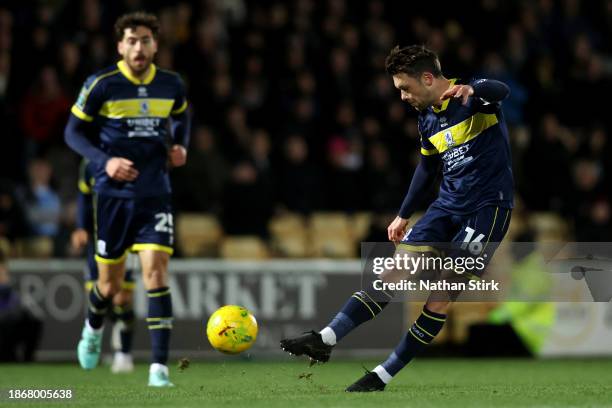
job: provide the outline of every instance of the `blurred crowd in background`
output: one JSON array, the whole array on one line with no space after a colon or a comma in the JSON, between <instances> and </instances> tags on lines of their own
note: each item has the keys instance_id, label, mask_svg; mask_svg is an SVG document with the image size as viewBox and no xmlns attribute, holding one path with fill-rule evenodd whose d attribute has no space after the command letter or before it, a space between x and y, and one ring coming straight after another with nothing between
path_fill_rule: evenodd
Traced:
<instances>
[{"instance_id":1,"label":"blurred crowd in background","mask_svg":"<svg viewBox=\"0 0 612 408\"><path fill-rule=\"evenodd\" d=\"M447 78L499 78L511 87L511 96L503 103L512 143L518 212L551 211L568 221L573 240L584 241L612 241L611 203L612 149L607 97L612 86L612 0L516 1L487 0L446 3L330 0L260 1L239 0L163 1L124 0L120 1L83 0L11 1L0 3L0 121L3 130L0 154L0 234L10 242L33 236L48 236L54 243L54 256L69 255L69 236L74 227L79 158L63 144L63 129L71 107L86 76L119 60L111 27L119 14L142 9L158 14L162 28L156 64L179 72L186 81L194 123L187 166L172 170L176 214L197 212L215 215L226 234L268 236L270 218L286 213L310 214L319 211L364 212L392 215L398 210L420 156L415 110L403 103L384 69L384 59L394 44L424 44L438 52Z\"/></svg>"}]
</instances>

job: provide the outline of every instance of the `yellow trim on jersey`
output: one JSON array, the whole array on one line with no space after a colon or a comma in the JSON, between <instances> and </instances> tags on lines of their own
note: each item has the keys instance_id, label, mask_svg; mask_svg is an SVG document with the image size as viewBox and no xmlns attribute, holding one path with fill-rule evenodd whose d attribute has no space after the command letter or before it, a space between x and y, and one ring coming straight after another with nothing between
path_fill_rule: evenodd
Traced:
<instances>
[{"instance_id":1,"label":"yellow trim on jersey","mask_svg":"<svg viewBox=\"0 0 612 408\"><path fill-rule=\"evenodd\" d=\"M496 206L496 210L494 216L493 222L491 228L491 229L488 235L487 240L480 254L484 253L489 242L493 231L496 224L497 215L498 215L499 208L500 207Z\"/></svg>"},{"instance_id":2,"label":"yellow trim on jersey","mask_svg":"<svg viewBox=\"0 0 612 408\"><path fill-rule=\"evenodd\" d=\"M150 243L137 243L139 244L134 244L130 247L130 251L135 252L146 250L151 250L165 252L172 256L173 252L173 248L168 246L158 244Z\"/></svg>"},{"instance_id":3,"label":"yellow trim on jersey","mask_svg":"<svg viewBox=\"0 0 612 408\"><path fill-rule=\"evenodd\" d=\"M466 119L429 137L429 141L433 144L437 151L441 153L449 149L465 143L479 136L482 132L498 123L497 115L493 114L487 114L479 112ZM450 133L452 140L450 147L447 138L448 133Z\"/></svg>"},{"instance_id":4,"label":"yellow trim on jersey","mask_svg":"<svg viewBox=\"0 0 612 408\"><path fill-rule=\"evenodd\" d=\"M427 156L434 155L440 153L435 149L426 149L422 147L421 148L421 154Z\"/></svg>"},{"instance_id":5,"label":"yellow trim on jersey","mask_svg":"<svg viewBox=\"0 0 612 408\"><path fill-rule=\"evenodd\" d=\"M176 109L171 111L172 116L173 115L177 115L184 112L187 109L188 105L187 101L185 100L182 105L178 108Z\"/></svg>"},{"instance_id":6,"label":"yellow trim on jersey","mask_svg":"<svg viewBox=\"0 0 612 408\"><path fill-rule=\"evenodd\" d=\"M422 246L403 243L402 243L397 246L403 248L405 248L413 252L431 252L437 255L441 253L440 252L439 250L431 246Z\"/></svg>"},{"instance_id":7,"label":"yellow trim on jersey","mask_svg":"<svg viewBox=\"0 0 612 408\"><path fill-rule=\"evenodd\" d=\"M85 113L75 104L76 105L73 105L71 109L71 113L78 118L84 121L88 122L92 122L94 119L93 117L88 115Z\"/></svg>"},{"instance_id":8,"label":"yellow trim on jersey","mask_svg":"<svg viewBox=\"0 0 612 408\"><path fill-rule=\"evenodd\" d=\"M124 262L126 257L127 257L128 252L127 250L118 258L104 258L100 256L97 253L95 256L95 260L100 263L110 265L120 264L120 263Z\"/></svg>"},{"instance_id":9,"label":"yellow trim on jersey","mask_svg":"<svg viewBox=\"0 0 612 408\"><path fill-rule=\"evenodd\" d=\"M96 85L99 81L109 76L111 76L120 72L120 70L118 69L101 75L95 78L89 87L82 89L77 102L84 107L91 91ZM93 117L87 114L75 103L71 109L71 112L77 117L82 120L89 122L93 121ZM81 102L81 96L83 96L83 100Z\"/></svg>"},{"instance_id":10,"label":"yellow trim on jersey","mask_svg":"<svg viewBox=\"0 0 612 408\"><path fill-rule=\"evenodd\" d=\"M79 189L81 193L89 195L89 193L90 195L92 190L90 185L85 181L83 180L79 180L78 185Z\"/></svg>"},{"instance_id":11,"label":"yellow trim on jersey","mask_svg":"<svg viewBox=\"0 0 612 408\"><path fill-rule=\"evenodd\" d=\"M435 107L437 106L432 106L432 110L436 113L442 112L443 111L447 109L449 103L452 98L452 97L443 101L442 106L439 108ZM450 81L449 88L453 86L457 80L457 78L453 78L448 81Z\"/></svg>"},{"instance_id":12,"label":"yellow trim on jersey","mask_svg":"<svg viewBox=\"0 0 612 408\"><path fill-rule=\"evenodd\" d=\"M148 326L148 329L172 329L172 325L170 324L168 325L158 325Z\"/></svg>"},{"instance_id":13,"label":"yellow trim on jersey","mask_svg":"<svg viewBox=\"0 0 612 408\"><path fill-rule=\"evenodd\" d=\"M151 117L157 117L166 118L170 115L174 101L173 99L149 98L143 98L141 99L129 99L109 101L105 102L98 113L102 116L113 119L128 118Z\"/></svg>"},{"instance_id":14,"label":"yellow trim on jersey","mask_svg":"<svg viewBox=\"0 0 612 408\"><path fill-rule=\"evenodd\" d=\"M156 72L156 68L155 64L151 64L149 72L145 78L141 80L134 76L131 72L127 64L123 59L117 63L117 65L120 71L129 81L136 85L145 85L150 84L153 80L155 76Z\"/></svg>"}]
</instances>

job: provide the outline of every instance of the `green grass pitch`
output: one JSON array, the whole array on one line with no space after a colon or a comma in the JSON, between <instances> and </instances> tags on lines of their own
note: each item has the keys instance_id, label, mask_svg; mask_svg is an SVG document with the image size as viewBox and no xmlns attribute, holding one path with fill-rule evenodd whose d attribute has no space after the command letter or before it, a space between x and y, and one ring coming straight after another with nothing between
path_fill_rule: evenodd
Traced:
<instances>
[{"instance_id":1,"label":"green grass pitch","mask_svg":"<svg viewBox=\"0 0 612 408\"><path fill-rule=\"evenodd\" d=\"M350 394L344 392L345 387L363 374L362 364L371 369L376 363L372 361L335 361L310 368L304 359L265 362L238 360L222 362L192 361L190 367L181 372L174 365L171 369L171 379L177 386L172 389L149 389L146 385L148 366L139 364L135 373L126 375L111 375L107 366L86 372L71 364L0 365L1 408L12 406L24 408L29 406L104 407L286 407L375 407L379 408L402 407L612 407L612 360L496 360L426 359L413 362L382 393ZM9 403L5 395L8 388L71 388L76 396L71 402L27 402Z\"/></svg>"}]
</instances>

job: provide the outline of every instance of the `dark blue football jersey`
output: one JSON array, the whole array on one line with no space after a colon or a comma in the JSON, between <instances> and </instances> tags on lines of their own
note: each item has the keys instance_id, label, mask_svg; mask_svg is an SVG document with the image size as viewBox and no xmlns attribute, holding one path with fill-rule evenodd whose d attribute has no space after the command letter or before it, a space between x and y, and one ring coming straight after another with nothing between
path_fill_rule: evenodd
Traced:
<instances>
[{"instance_id":1,"label":"dark blue football jersey","mask_svg":"<svg viewBox=\"0 0 612 408\"><path fill-rule=\"evenodd\" d=\"M87 79L71 112L82 120L96 124L97 146L111 157L121 157L131 160L140 175L132 182L121 182L112 180L101 165L95 169L95 191L102 194L124 198L153 196L169 194L171 190L167 166L167 146L171 137L169 123L171 116L180 114L186 110L187 104L184 85L179 75L173 72L160 69L153 65L147 77L141 80L132 76L124 61L103 70Z\"/></svg>"},{"instance_id":2,"label":"dark blue football jersey","mask_svg":"<svg viewBox=\"0 0 612 408\"><path fill-rule=\"evenodd\" d=\"M442 179L438 197L432 205L455 214L468 214L488 205L496 205L503 208L513 208L513 182L509 136L501 108L501 103L489 103L477 97L470 97L467 105L462 105L461 98L445 100L441 108L430 107L419 113L418 126L421 137L421 155L439 155L442 165ZM461 83L454 78L451 83Z\"/></svg>"}]
</instances>

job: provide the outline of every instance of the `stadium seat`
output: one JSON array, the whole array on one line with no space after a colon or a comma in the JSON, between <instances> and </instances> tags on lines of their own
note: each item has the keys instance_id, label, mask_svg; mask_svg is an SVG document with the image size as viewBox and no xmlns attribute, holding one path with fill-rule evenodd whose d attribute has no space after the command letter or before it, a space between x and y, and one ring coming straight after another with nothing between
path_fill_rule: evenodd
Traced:
<instances>
[{"instance_id":1,"label":"stadium seat","mask_svg":"<svg viewBox=\"0 0 612 408\"><path fill-rule=\"evenodd\" d=\"M363 240L368 234L372 220L372 214L368 212L361 212L353 214L352 219L352 226L353 236L355 240L359 242Z\"/></svg>"},{"instance_id":2,"label":"stadium seat","mask_svg":"<svg viewBox=\"0 0 612 408\"><path fill-rule=\"evenodd\" d=\"M3 237L0 237L0 250L5 257L8 258L14 256L13 252L13 249L10 242L7 238Z\"/></svg>"},{"instance_id":3,"label":"stadium seat","mask_svg":"<svg viewBox=\"0 0 612 408\"><path fill-rule=\"evenodd\" d=\"M220 240L223 234L222 228L215 216L207 214L195 213L185 213L178 216L176 225L177 241L178 248L185 257L195 257L199 256L206 257L214 257L218 256L218 249Z\"/></svg>"},{"instance_id":4,"label":"stadium seat","mask_svg":"<svg viewBox=\"0 0 612 408\"><path fill-rule=\"evenodd\" d=\"M17 241L15 244L15 254L19 257L44 259L51 258L53 255L54 244L51 238L44 236L37 237L33 237Z\"/></svg>"},{"instance_id":5,"label":"stadium seat","mask_svg":"<svg viewBox=\"0 0 612 408\"><path fill-rule=\"evenodd\" d=\"M221 244L220 251L221 257L227 259L264 259L269 256L268 249L263 240L256 236L227 236Z\"/></svg>"},{"instance_id":6,"label":"stadium seat","mask_svg":"<svg viewBox=\"0 0 612 408\"><path fill-rule=\"evenodd\" d=\"M354 258L357 254L356 250L357 246L354 238L350 220L346 214L340 213L331 213L321 212L312 214L310 221L310 233L311 255L315 257L348 258Z\"/></svg>"},{"instance_id":7,"label":"stadium seat","mask_svg":"<svg viewBox=\"0 0 612 408\"><path fill-rule=\"evenodd\" d=\"M308 239L305 219L302 215L289 213L272 218L269 224L271 250L272 249L274 256L285 257L303 258L308 256Z\"/></svg>"},{"instance_id":8,"label":"stadium seat","mask_svg":"<svg viewBox=\"0 0 612 408\"><path fill-rule=\"evenodd\" d=\"M332 233L351 234L351 227L349 218L346 214L335 212L319 212L311 215L310 220L310 228L312 232L319 233L324 233L328 232Z\"/></svg>"},{"instance_id":9,"label":"stadium seat","mask_svg":"<svg viewBox=\"0 0 612 408\"><path fill-rule=\"evenodd\" d=\"M269 223L269 230L272 235L276 235L293 234L300 232L304 232L306 227L305 219L302 215L298 214L290 213L286 213L272 218Z\"/></svg>"},{"instance_id":10,"label":"stadium seat","mask_svg":"<svg viewBox=\"0 0 612 408\"><path fill-rule=\"evenodd\" d=\"M313 234L311 242L311 255L315 257L334 258L353 258L357 257L357 246L350 235L319 235Z\"/></svg>"}]
</instances>

